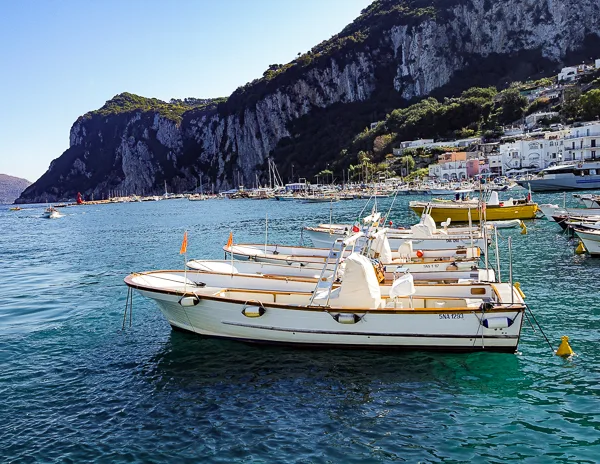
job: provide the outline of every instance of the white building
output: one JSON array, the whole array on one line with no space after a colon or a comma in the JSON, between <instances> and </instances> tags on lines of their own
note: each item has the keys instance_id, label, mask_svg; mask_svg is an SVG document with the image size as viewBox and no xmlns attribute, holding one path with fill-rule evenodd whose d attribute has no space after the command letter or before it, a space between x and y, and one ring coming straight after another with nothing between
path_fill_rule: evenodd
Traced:
<instances>
[{"instance_id":1,"label":"white building","mask_svg":"<svg viewBox=\"0 0 600 464\"><path fill-rule=\"evenodd\" d=\"M545 119L550 119L554 117L559 116L559 112L537 112L539 113L534 113L526 117L525 120L526 126L530 128L538 124L540 120Z\"/></svg>"},{"instance_id":2,"label":"white building","mask_svg":"<svg viewBox=\"0 0 600 464\"><path fill-rule=\"evenodd\" d=\"M578 71L578 67L564 67L558 75L558 81L572 81L576 79Z\"/></svg>"},{"instance_id":3,"label":"white building","mask_svg":"<svg viewBox=\"0 0 600 464\"><path fill-rule=\"evenodd\" d=\"M400 148L394 148L392 153L396 156L401 156L404 150L408 148L412 149L415 148L421 148L448 147L461 148L468 147L473 144L481 142L481 138L469 138L465 139L462 139L450 141L434 142L433 139L424 139L412 141L401 142Z\"/></svg>"},{"instance_id":4,"label":"white building","mask_svg":"<svg viewBox=\"0 0 600 464\"><path fill-rule=\"evenodd\" d=\"M600 159L600 123L589 123L580 127L572 127L568 135L564 136L564 161L570 161L594 159Z\"/></svg>"},{"instance_id":5,"label":"white building","mask_svg":"<svg viewBox=\"0 0 600 464\"><path fill-rule=\"evenodd\" d=\"M497 175L503 175L503 170L502 153L491 153L487 155L487 159L489 167L490 172Z\"/></svg>"},{"instance_id":6,"label":"white building","mask_svg":"<svg viewBox=\"0 0 600 464\"><path fill-rule=\"evenodd\" d=\"M595 67L596 69L600 69L600 59L596 59L595 62Z\"/></svg>"},{"instance_id":7,"label":"white building","mask_svg":"<svg viewBox=\"0 0 600 464\"><path fill-rule=\"evenodd\" d=\"M544 136L536 139L524 139L500 145L501 171L501 175L509 175L520 174L530 172L538 172L551 165L560 163L563 159L563 142L564 132L549 132L542 134ZM497 173L498 160L495 159L493 165L490 159L490 171L494 165Z\"/></svg>"}]
</instances>

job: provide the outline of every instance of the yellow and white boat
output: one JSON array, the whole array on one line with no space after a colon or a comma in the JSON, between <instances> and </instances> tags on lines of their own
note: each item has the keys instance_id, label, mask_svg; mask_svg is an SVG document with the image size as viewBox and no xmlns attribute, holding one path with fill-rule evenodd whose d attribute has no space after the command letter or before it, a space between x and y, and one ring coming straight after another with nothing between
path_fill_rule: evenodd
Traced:
<instances>
[{"instance_id":1,"label":"yellow and white boat","mask_svg":"<svg viewBox=\"0 0 600 464\"><path fill-rule=\"evenodd\" d=\"M411 201L409 207L420 216L424 211L429 210L428 212L435 222L446 221L449 217L452 222L469 222L469 211L470 213L470 220L474 222L480 220L480 216L483 212L483 219L490 221L521 219L532 219L536 217L536 213L538 209L538 205L527 198L523 199L511 199L499 202L497 192L492 192L490 198L486 203L482 203L473 201L441 202L425 202Z\"/></svg>"}]
</instances>

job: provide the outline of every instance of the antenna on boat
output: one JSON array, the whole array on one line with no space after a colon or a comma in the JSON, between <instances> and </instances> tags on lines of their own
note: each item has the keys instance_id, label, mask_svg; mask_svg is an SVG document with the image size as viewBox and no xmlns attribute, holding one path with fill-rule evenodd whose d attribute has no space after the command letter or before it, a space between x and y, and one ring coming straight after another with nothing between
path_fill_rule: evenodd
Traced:
<instances>
[{"instance_id":1,"label":"antenna on boat","mask_svg":"<svg viewBox=\"0 0 600 464\"><path fill-rule=\"evenodd\" d=\"M268 235L268 213L267 211L265 218L265 245L264 249L265 255L267 251Z\"/></svg>"},{"instance_id":2,"label":"antenna on boat","mask_svg":"<svg viewBox=\"0 0 600 464\"><path fill-rule=\"evenodd\" d=\"M513 283L512 262L512 237L508 236L508 242L509 264L509 279L511 291L511 307L514 303L514 288Z\"/></svg>"},{"instance_id":3,"label":"antenna on boat","mask_svg":"<svg viewBox=\"0 0 600 464\"><path fill-rule=\"evenodd\" d=\"M501 278L500 259L499 255L498 238L498 233L497 228L498 227L494 226L495 240L495 252L496 256L497 268L498 275L497 277L498 283L501 283Z\"/></svg>"}]
</instances>

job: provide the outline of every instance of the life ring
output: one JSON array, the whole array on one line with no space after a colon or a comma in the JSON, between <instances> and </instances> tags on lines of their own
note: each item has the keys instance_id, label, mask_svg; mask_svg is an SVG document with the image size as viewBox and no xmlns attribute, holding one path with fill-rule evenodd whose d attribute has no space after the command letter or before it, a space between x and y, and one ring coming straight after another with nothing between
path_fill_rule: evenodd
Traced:
<instances>
[{"instance_id":1,"label":"life ring","mask_svg":"<svg viewBox=\"0 0 600 464\"><path fill-rule=\"evenodd\" d=\"M416 254L418 258L422 258L424 255L423 251L422 250L418 250L417 249Z\"/></svg>"}]
</instances>

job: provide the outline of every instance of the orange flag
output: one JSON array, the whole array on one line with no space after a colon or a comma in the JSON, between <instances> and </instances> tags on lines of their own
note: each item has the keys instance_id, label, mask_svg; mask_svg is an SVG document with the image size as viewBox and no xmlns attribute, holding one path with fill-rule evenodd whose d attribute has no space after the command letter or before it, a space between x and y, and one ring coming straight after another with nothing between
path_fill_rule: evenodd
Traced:
<instances>
[{"instance_id":1,"label":"orange flag","mask_svg":"<svg viewBox=\"0 0 600 464\"><path fill-rule=\"evenodd\" d=\"M227 242L226 247L229 248L231 247L233 243L233 238L232 233L231 231Z\"/></svg>"},{"instance_id":2,"label":"orange flag","mask_svg":"<svg viewBox=\"0 0 600 464\"><path fill-rule=\"evenodd\" d=\"M179 254L185 254L187 251L187 231L185 231Z\"/></svg>"}]
</instances>

